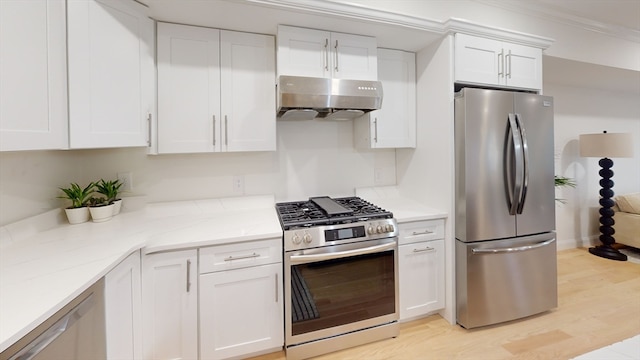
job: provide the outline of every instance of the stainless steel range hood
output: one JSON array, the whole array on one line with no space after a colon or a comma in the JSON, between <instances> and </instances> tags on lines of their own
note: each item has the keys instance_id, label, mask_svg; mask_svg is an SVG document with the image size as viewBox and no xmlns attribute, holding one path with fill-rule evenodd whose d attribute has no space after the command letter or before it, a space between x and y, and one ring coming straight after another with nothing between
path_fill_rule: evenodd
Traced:
<instances>
[{"instance_id":1,"label":"stainless steel range hood","mask_svg":"<svg viewBox=\"0 0 640 360\"><path fill-rule=\"evenodd\" d=\"M380 81L332 79L281 75L277 87L277 115L280 120L310 120L316 118L323 118L329 120L349 120L361 116L366 113L381 108L383 92Z\"/></svg>"}]
</instances>

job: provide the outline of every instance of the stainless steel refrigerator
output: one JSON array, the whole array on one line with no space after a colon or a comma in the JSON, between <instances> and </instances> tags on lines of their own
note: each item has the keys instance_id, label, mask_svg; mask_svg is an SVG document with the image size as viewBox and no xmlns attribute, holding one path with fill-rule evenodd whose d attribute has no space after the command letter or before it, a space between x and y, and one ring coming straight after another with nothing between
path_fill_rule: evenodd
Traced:
<instances>
[{"instance_id":1,"label":"stainless steel refrigerator","mask_svg":"<svg viewBox=\"0 0 640 360\"><path fill-rule=\"evenodd\" d=\"M543 312L557 307L557 274L555 228L553 114L553 98L529 93L470 88L464 88L455 95L455 142L456 182L455 186L456 290L457 322L465 328L473 328L512 320Z\"/></svg>"}]
</instances>

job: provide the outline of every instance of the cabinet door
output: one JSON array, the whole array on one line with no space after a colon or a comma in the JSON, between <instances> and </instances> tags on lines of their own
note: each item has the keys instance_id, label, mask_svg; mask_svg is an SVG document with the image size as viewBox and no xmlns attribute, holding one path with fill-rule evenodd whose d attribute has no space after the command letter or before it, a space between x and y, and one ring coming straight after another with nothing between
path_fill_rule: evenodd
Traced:
<instances>
[{"instance_id":1,"label":"cabinet door","mask_svg":"<svg viewBox=\"0 0 640 360\"><path fill-rule=\"evenodd\" d=\"M105 276L105 309L107 352L107 359L142 359L142 337L141 291L141 271L140 252L136 251Z\"/></svg>"},{"instance_id":2,"label":"cabinet door","mask_svg":"<svg viewBox=\"0 0 640 360\"><path fill-rule=\"evenodd\" d=\"M233 357L243 357L253 353L282 347L284 342L282 290L282 263L205 274L200 276L200 355L202 359L219 359Z\"/></svg>"},{"instance_id":3,"label":"cabinet door","mask_svg":"<svg viewBox=\"0 0 640 360\"><path fill-rule=\"evenodd\" d=\"M169 153L210 152L220 151L220 55L219 43L220 31L215 29L164 23L157 23L158 50L158 153Z\"/></svg>"},{"instance_id":4,"label":"cabinet door","mask_svg":"<svg viewBox=\"0 0 640 360\"><path fill-rule=\"evenodd\" d=\"M505 84L511 87L534 89L542 89L542 49L514 44L505 44Z\"/></svg>"},{"instance_id":5,"label":"cabinet door","mask_svg":"<svg viewBox=\"0 0 640 360\"><path fill-rule=\"evenodd\" d=\"M150 87L147 82L154 81L148 76L154 72L149 69L149 57L153 58L153 21L142 13L142 6L133 1L68 0L68 47L70 144L71 148L87 148L141 146L146 146L148 138L148 120L152 95L147 93Z\"/></svg>"},{"instance_id":6,"label":"cabinet door","mask_svg":"<svg viewBox=\"0 0 640 360\"><path fill-rule=\"evenodd\" d=\"M372 147L379 148L399 148L416 146L416 95L415 72L415 53L383 49L378 49L378 79L382 82L385 96L384 96L382 108L370 114Z\"/></svg>"},{"instance_id":7,"label":"cabinet door","mask_svg":"<svg viewBox=\"0 0 640 360\"><path fill-rule=\"evenodd\" d=\"M66 38L65 1L27 0L1 0L0 5L0 151L51 149L68 148L67 125Z\"/></svg>"},{"instance_id":8,"label":"cabinet door","mask_svg":"<svg viewBox=\"0 0 640 360\"><path fill-rule=\"evenodd\" d=\"M226 31L221 31L221 55L222 121L223 151L274 151L276 147L275 76L275 42L273 36Z\"/></svg>"},{"instance_id":9,"label":"cabinet door","mask_svg":"<svg viewBox=\"0 0 640 360\"><path fill-rule=\"evenodd\" d=\"M278 48L277 57L278 75L304 76L313 77L329 77L331 73L330 69L332 60L329 48L330 33L325 31L294 27L279 25L278 30L277 42Z\"/></svg>"},{"instance_id":10,"label":"cabinet door","mask_svg":"<svg viewBox=\"0 0 640 360\"><path fill-rule=\"evenodd\" d=\"M143 359L198 359L198 349L197 342L198 338L197 279L197 257L196 250L181 251L155 254L143 256Z\"/></svg>"},{"instance_id":11,"label":"cabinet door","mask_svg":"<svg viewBox=\"0 0 640 360\"><path fill-rule=\"evenodd\" d=\"M377 42L375 38L371 37L339 33L331 33L330 49L332 53L331 60L331 72L332 78L339 79L374 80L378 80L377 59Z\"/></svg>"},{"instance_id":12,"label":"cabinet door","mask_svg":"<svg viewBox=\"0 0 640 360\"><path fill-rule=\"evenodd\" d=\"M502 45L499 41L461 34L455 34L455 81L457 82L481 84L500 85L500 78L503 74L501 70L503 67L504 55Z\"/></svg>"},{"instance_id":13,"label":"cabinet door","mask_svg":"<svg viewBox=\"0 0 640 360\"><path fill-rule=\"evenodd\" d=\"M400 301L400 320L405 320L428 314L434 311L444 308L444 239L432 241L415 243L399 246L399 267L400 281L399 285Z\"/></svg>"}]
</instances>

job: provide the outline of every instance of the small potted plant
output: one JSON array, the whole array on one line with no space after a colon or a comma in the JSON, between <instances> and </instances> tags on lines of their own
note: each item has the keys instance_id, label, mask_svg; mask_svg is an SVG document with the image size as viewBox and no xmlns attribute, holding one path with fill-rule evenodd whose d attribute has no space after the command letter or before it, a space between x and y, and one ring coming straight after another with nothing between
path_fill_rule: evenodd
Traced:
<instances>
[{"instance_id":1,"label":"small potted plant","mask_svg":"<svg viewBox=\"0 0 640 360\"><path fill-rule=\"evenodd\" d=\"M70 224L76 224L83 223L89 220L90 213L87 207L87 204L94 190L95 184L92 182L84 188L80 187L77 183L71 183L70 188L59 188L64 192L65 196L60 196L57 198L61 198L71 200L71 205L64 209Z\"/></svg>"},{"instance_id":2,"label":"small potted plant","mask_svg":"<svg viewBox=\"0 0 640 360\"><path fill-rule=\"evenodd\" d=\"M101 194L105 196L105 201L109 204L114 204L114 215L119 214L121 209L122 199L118 198L119 190L123 184L118 179L106 181L102 179L96 183L96 191Z\"/></svg>"},{"instance_id":3,"label":"small potted plant","mask_svg":"<svg viewBox=\"0 0 640 360\"><path fill-rule=\"evenodd\" d=\"M113 217L114 205L107 202L106 198L102 197L91 197L89 200L89 211L93 222L104 222L109 220Z\"/></svg>"}]
</instances>

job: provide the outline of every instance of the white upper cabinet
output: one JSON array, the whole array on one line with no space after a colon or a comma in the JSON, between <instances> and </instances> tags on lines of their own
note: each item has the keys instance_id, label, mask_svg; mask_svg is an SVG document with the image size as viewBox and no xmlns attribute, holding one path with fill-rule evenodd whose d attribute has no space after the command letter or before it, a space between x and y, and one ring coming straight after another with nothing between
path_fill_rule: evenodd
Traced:
<instances>
[{"instance_id":1,"label":"white upper cabinet","mask_svg":"<svg viewBox=\"0 0 640 360\"><path fill-rule=\"evenodd\" d=\"M339 79L376 80L378 75L377 64L377 40L372 37L279 25L278 30L278 51L277 55L278 75L285 75L332 78Z\"/></svg>"},{"instance_id":2,"label":"white upper cabinet","mask_svg":"<svg viewBox=\"0 0 640 360\"><path fill-rule=\"evenodd\" d=\"M29 0L1 0L0 5L0 151L52 149L68 148L67 112L66 51L66 34L65 1Z\"/></svg>"},{"instance_id":3,"label":"white upper cabinet","mask_svg":"<svg viewBox=\"0 0 640 360\"><path fill-rule=\"evenodd\" d=\"M261 35L174 24L158 23L158 99L157 144L158 153L189 153L231 151L272 151L276 148L275 101L275 42L273 36Z\"/></svg>"},{"instance_id":4,"label":"white upper cabinet","mask_svg":"<svg viewBox=\"0 0 640 360\"><path fill-rule=\"evenodd\" d=\"M153 85L154 81L153 46L153 21L143 13L144 7L134 1L68 0L68 43L70 148L85 148L146 146L148 139L148 120L153 112Z\"/></svg>"},{"instance_id":5,"label":"white upper cabinet","mask_svg":"<svg viewBox=\"0 0 640 360\"><path fill-rule=\"evenodd\" d=\"M416 94L415 53L396 50L378 49L378 80L382 82L383 94L382 108L354 121L354 131L356 147L385 148L411 148L416 146Z\"/></svg>"},{"instance_id":6,"label":"white upper cabinet","mask_svg":"<svg viewBox=\"0 0 640 360\"><path fill-rule=\"evenodd\" d=\"M542 89L542 49L463 34L455 34L455 82L475 84L538 90Z\"/></svg>"},{"instance_id":7,"label":"white upper cabinet","mask_svg":"<svg viewBox=\"0 0 640 360\"><path fill-rule=\"evenodd\" d=\"M223 120L224 151L276 151L275 74L275 41L273 36L227 31L221 31L221 79L222 91L221 104Z\"/></svg>"},{"instance_id":8,"label":"white upper cabinet","mask_svg":"<svg viewBox=\"0 0 640 360\"><path fill-rule=\"evenodd\" d=\"M212 152L221 150L220 130L220 30L163 23L157 23L158 85L158 153Z\"/></svg>"}]
</instances>

